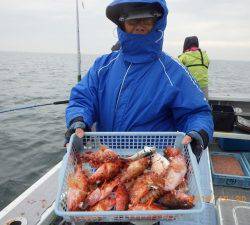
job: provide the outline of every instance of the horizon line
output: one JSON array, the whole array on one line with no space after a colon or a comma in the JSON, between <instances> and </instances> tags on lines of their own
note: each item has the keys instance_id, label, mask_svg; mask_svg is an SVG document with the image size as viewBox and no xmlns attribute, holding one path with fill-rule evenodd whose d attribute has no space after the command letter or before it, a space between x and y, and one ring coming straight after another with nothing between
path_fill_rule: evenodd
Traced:
<instances>
[{"instance_id":1,"label":"horizon line","mask_svg":"<svg viewBox=\"0 0 250 225\"><path fill-rule=\"evenodd\" d=\"M77 53L69 52L63 52L65 53L59 52L46 52L30 51L26 51L10 50L1 50L0 48L0 52L11 53L21 53L38 54L53 54L57 55L55 54L62 55L77 55ZM250 60L246 59L212 59L210 58L211 61L237 61L246 62L250 62ZM108 54L106 53L81 53L81 55L95 56L99 56L101 55Z\"/></svg>"}]
</instances>

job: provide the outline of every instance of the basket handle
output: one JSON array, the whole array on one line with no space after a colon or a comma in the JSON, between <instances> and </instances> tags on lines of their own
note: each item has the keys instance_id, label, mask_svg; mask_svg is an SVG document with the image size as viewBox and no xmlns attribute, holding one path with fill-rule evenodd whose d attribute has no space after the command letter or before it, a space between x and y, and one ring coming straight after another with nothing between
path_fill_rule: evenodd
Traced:
<instances>
[{"instance_id":1,"label":"basket handle","mask_svg":"<svg viewBox=\"0 0 250 225\"><path fill-rule=\"evenodd\" d=\"M199 169L199 165L197 161L197 159L194 153L193 152L191 145L192 144L188 144L188 148L190 157L193 165L196 165L194 166L198 168L196 169Z\"/></svg>"},{"instance_id":2,"label":"basket handle","mask_svg":"<svg viewBox=\"0 0 250 225\"><path fill-rule=\"evenodd\" d=\"M198 163L196 157L193 152L190 144L188 144L187 148L188 146L188 148L190 159L192 163L194 174L195 175L197 179L196 179L199 184L198 186L199 192L201 195L202 193L202 192L200 188L201 186L201 181L200 168Z\"/></svg>"}]
</instances>

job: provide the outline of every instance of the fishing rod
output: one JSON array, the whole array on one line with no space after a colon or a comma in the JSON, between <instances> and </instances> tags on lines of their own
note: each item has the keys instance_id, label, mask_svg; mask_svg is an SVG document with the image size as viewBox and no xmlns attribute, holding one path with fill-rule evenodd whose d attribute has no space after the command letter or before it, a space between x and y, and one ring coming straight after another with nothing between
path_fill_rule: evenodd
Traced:
<instances>
[{"instance_id":1,"label":"fishing rod","mask_svg":"<svg viewBox=\"0 0 250 225\"><path fill-rule=\"evenodd\" d=\"M58 101L50 103L42 104L38 104L30 106L20 107L6 110L2 111L0 111L0 114L10 112L21 110L27 109L40 107L52 105L57 105L66 104L70 101L66 100L62 100L64 101Z\"/></svg>"},{"instance_id":2,"label":"fishing rod","mask_svg":"<svg viewBox=\"0 0 250 225\"><path fill-rule=\"evenodd\" d=\"M78 83L81 79L81 60L80 45L80 38L79 23L79 13L78 0L76 0L76 31L77 47L77 57L78 63L77 65L78 77L77 76ZM82 4L83 8L84 7L83 5L83 1Z\"/></svg>"}]
</instances>

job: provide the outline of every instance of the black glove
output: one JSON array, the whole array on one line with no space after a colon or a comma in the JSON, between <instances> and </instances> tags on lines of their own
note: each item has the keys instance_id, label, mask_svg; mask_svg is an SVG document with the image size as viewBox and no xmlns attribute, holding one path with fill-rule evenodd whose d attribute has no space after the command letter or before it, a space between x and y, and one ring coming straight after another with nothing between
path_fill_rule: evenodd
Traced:
<instances>
[{"instance_id":1,"label":"black glove","mask_svg":"<svg viewBox=\"0 0 250 225\"><path fill-rule=\"evenodd\" d=\"M77 128L81 128L85 131L86 130L88 130L85 123L84 122L82 117L78 117L74 119L70 122L70 126L69 128L66 132L65 134L65 138L64 147L66 147L66 144L69 143L71 135L74 133Z\"/></svg>"},{"instance_id":2,"label":"black glove","mask_svg":"<svg viewBox=\"0 0 250 225\"><path fill-rule=\"evenodd\" d=\"M207 148L209 142L209 138L207 132L203 130L202 130L198 132L194 131L192 131L186 134L192 138L191 144L192 150L194 154L196 157L198 163L199 163L202 153L203 150Z\"/></svg>"}]
</instances>

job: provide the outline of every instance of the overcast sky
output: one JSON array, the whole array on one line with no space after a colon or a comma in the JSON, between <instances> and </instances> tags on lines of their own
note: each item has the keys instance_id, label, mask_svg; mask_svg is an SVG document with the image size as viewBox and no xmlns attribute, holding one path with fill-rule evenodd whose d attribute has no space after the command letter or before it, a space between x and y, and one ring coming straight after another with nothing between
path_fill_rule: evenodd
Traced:
<instances>
[{"instance_id":1,"label":"overcast sky","mask_svg":"<svg viewBox=\"0 0 250 225\"><path fill-rule=\"evenodd\" d=\"M200 40L200 47L208 52L211 59L244 60L250 60L250 0L168 0L169 15L167 28L165 32L164 51L175 57L181 53L184 39L186 36L197 35ZM0 50L7 51L48 52L63 53L74 53L76 48L75 27L75 0L0 0ZM87 54L101 54L109 52L112 45L116 42L117 38L115 26L105 17L105 8L112 0L83 0L85 8L80 7L80 18L81 52Z\"/></svg>"}]
</instances>

